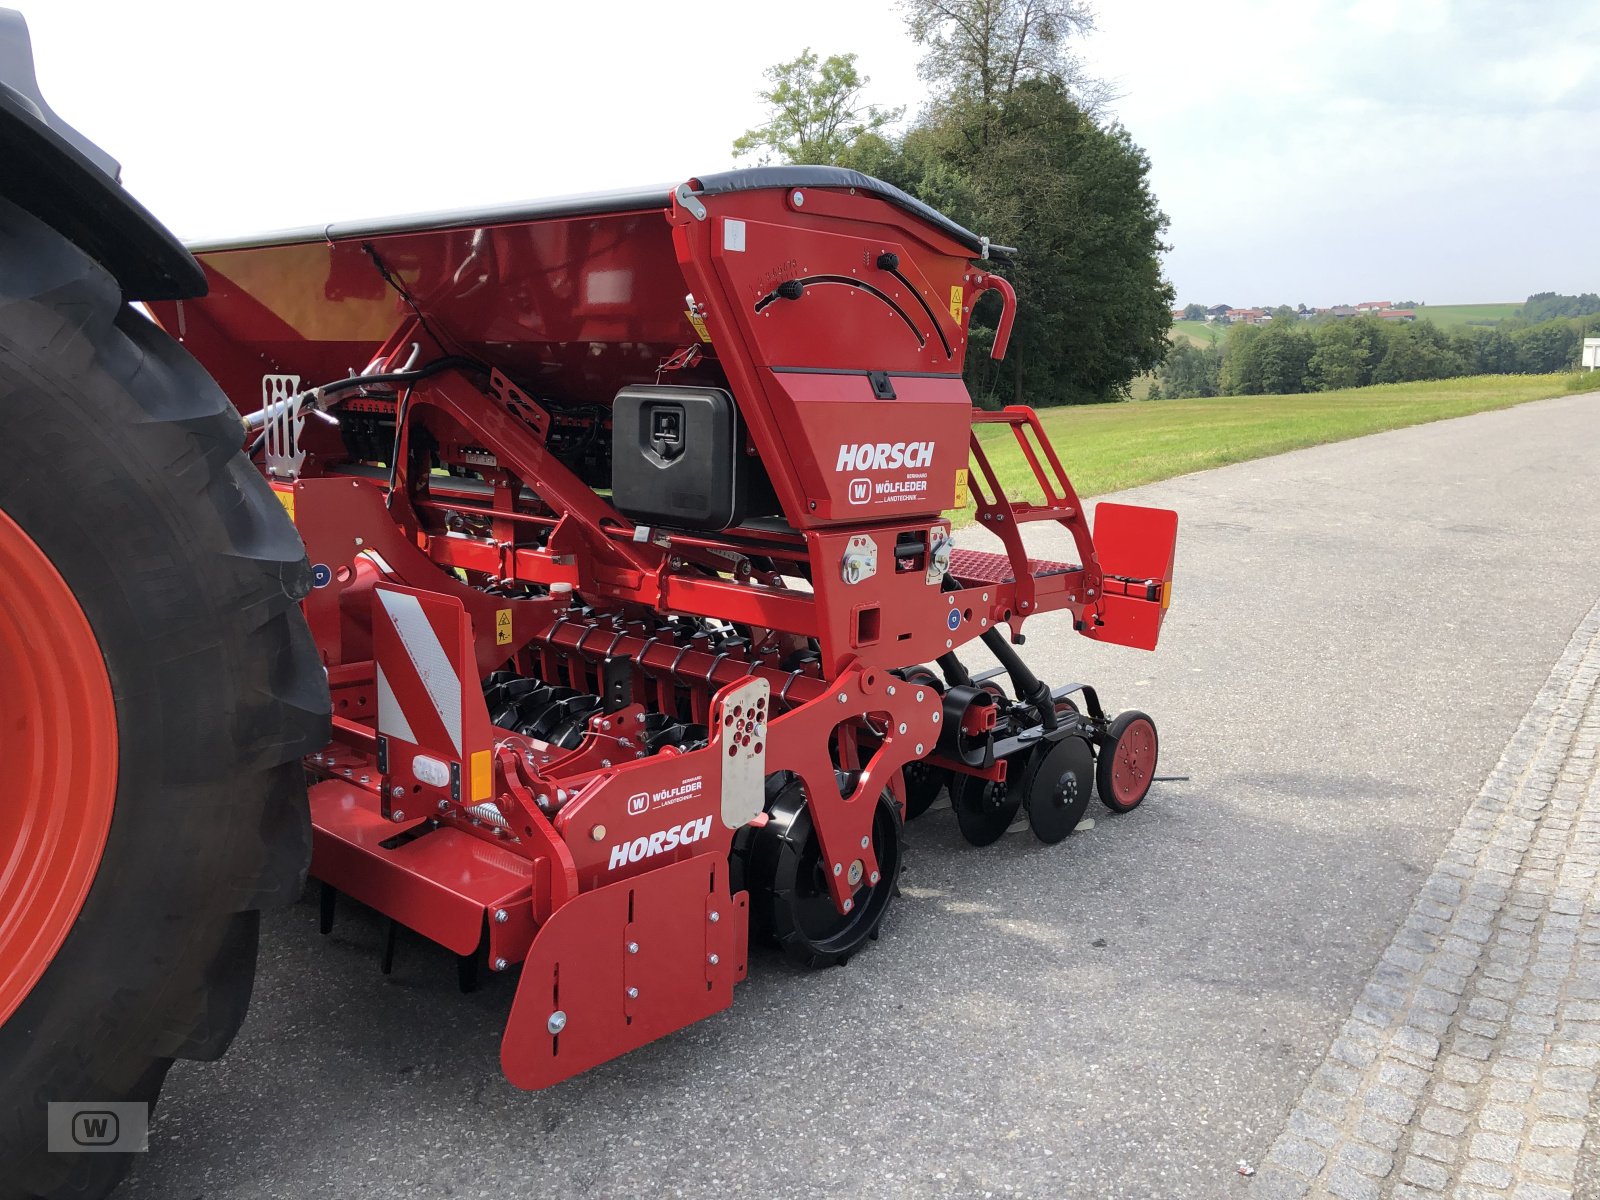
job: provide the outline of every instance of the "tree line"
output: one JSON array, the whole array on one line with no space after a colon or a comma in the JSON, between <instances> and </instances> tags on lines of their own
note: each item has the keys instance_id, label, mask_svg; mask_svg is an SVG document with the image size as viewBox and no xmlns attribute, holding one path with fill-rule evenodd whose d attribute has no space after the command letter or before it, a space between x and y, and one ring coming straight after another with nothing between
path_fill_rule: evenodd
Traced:
<instances>
[{"instance_id":1,"label":"tree line","mask_svg":"<svg viewBox=\"0 0 1600 1200\"><path fill-rule=\"evenodd\" d=\"M1240 325L1230 329L1225 339L1203 348L1184 341L1171 346L1151 391L1152 398L1205 397L1219 395L1293 394L1381 384L1488 374L1537 374L1569 370L1577 366L1585 323L1582 318L1510 323L1512 327L1470 327L1446 331L1427 321L1395 322L1369 317Z\"/></svg>"},{"instance_id":2,"label":"tree line","mask_svg":"<svg viewBox=\"0 0 1600 1200\"><path fill-rule=\"evenodd\" d=\"M909 35L924 50L918 73L930 88L922 106L903 128L896 127L904 112L861 103L866 83L853 53L822 58L812 51L768 69L762 99L769 118L734 141L735 154L762 162L833 164L857 169L901 188L996 244L1020 249L1012 265L999 267L1017 290L1019 305L1008 357L1001 364L989 359L999 299L987 295L972 316L965 375L975 401L991 407L1024 402L1039 406L1126 398L1133 379L1154 369L1165 355L1174 293L1162 277L1159 259L1167 221L1148 185L1148 159L1123 128L1105 115L1106 89L1086 73L1073 45L1093 27L1093 12L1085 0L901 0Z\"/></svg>"}]
</instances>

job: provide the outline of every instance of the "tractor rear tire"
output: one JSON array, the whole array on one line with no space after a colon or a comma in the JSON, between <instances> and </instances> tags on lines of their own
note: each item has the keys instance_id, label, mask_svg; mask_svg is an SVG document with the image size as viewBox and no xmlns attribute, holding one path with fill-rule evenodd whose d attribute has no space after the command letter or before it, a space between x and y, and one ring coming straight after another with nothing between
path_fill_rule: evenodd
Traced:
<instances>
[{"instance_id":1,"label":"tractor rear tire","mask_svg":"<svg viewBox=\"0 0 1600 1200\"><path fill-rule=\"evenodd\" d=\"M303 547L283 509L241 451L242 423L227 398L188 353L124 300L113 278L76 246L20 208L0 199L0 560L22 565L0 579L0 676L1 699L0 844L0 1197L98 1198L111 1191L129 1165L126 1153L47 1153L46 1119L49 1102L155 1101L172 1060L217 1058L243 1021L254 977L259 910L298 898L309 859L310 831L301 758L329 739L326 679L297 603L311 587ZM67 786L85 762L102 768L81 787Z\"/></svg>"}]
</instances>

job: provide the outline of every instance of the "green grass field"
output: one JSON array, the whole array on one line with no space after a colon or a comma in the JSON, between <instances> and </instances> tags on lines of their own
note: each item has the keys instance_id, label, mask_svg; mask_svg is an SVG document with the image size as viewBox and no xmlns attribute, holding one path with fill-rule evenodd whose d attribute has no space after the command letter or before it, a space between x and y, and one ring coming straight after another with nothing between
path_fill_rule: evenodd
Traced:
<instances>
[{"instance_id":1,"label":"green grass field","mask_svg":"<svg viewBox=\"0 0 1600 1200\"><path fill-rule=\"evenodd\" d=\"M1181 337L1202 348L1209 346L1214 338L1220 340L1228 328L1200 321L1179 320L1172 323L1171 335L1174 339Z\"/></svg>"},{"instance_id":2,"label":"green grass field","mask_svg":"<svg viewBox=\"0 0 1600 1200\"><path fill-rule=\"evenodd\" d=\"M1456 305L1426 305L1416 310L1419 319L1426 319L1444 329L1452 329L1469 325L1487 325L1512 316L1521 305L1519 301L1509 303Z\"/></svg>"},{"instance_id":3,"label":"green grass field","mask_svg":"<svg viewBox=\"0 0 1600 1200\"><path fill-rule=\"evenodd\" d=\"M1567 375L1489 376L1379 386L1303 395L1221 397L1204 399L1145 401L1042 409L1043 424L1080 497L1097 495L1196 471L1386 430L1515 405L1572 391L1600 390L1600 371ZM1039 499L1034 479L1006 427L990 426L980 433L1007 492L1015 499ZM958 525L971 522L971 510L952 515Z\"/></svg>"}]
</instances>

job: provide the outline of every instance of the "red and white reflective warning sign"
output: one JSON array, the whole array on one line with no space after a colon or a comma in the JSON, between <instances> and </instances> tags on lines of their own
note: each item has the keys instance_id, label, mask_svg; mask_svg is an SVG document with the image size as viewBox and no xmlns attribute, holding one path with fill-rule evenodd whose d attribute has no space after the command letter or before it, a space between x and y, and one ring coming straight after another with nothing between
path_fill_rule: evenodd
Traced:
<instances>
[{"instance_id":1,"label":"red and white reflective warning sign","mask_svg":"<svg viewBox=\"0 0 1600 1200\"><path fill-rule=\"evenodd\" d=\"M374 588L372 627L377 699L377 732L388 741L388 772L400 786L421 785L448 790L454 771L461 776L459 799L474 803L490 798L492 790L491 736L477 675L470 621L462 604L455 597L382 583Z\"/></svg>"}]
</instances>

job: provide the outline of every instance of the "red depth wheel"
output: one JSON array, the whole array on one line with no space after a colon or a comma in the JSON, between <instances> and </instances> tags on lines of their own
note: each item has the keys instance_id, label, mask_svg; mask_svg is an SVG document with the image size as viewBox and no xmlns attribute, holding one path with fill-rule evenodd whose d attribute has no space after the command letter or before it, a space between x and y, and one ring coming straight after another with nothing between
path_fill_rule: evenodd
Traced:
<instances>
[{"instance_id":1,"label":"red depth wheel","mask_svg":"<svg viewBox=\"0 0 1600 1200\"><path fill-rule=\"evenodd\" d=\"M1143 712L1127 711L1115 718L1108 729L1105 741L1101 743L1096 771L1097 790L1102 803L1113 812L1126 813L1137 807L1145 797L1155 774L1159 745L1156 729L1152 720Z\"/></svg>"},{"instance_id":2,"label":"red depth wheel","mask_svg":"<svg viewBox=\"0 0 1600 1200\"><path fill-rule=\"evenodd\" d=\"M75 921L96 874L110 826L116 792L118 751L117 722L110 681L97 639L73 593L44 553L6 513L0 510L0 675L6 682L0 689L0 793L6 800L0 807L0 1025L6 1021L38 982Z\"/></svg>"}]
</instances>

